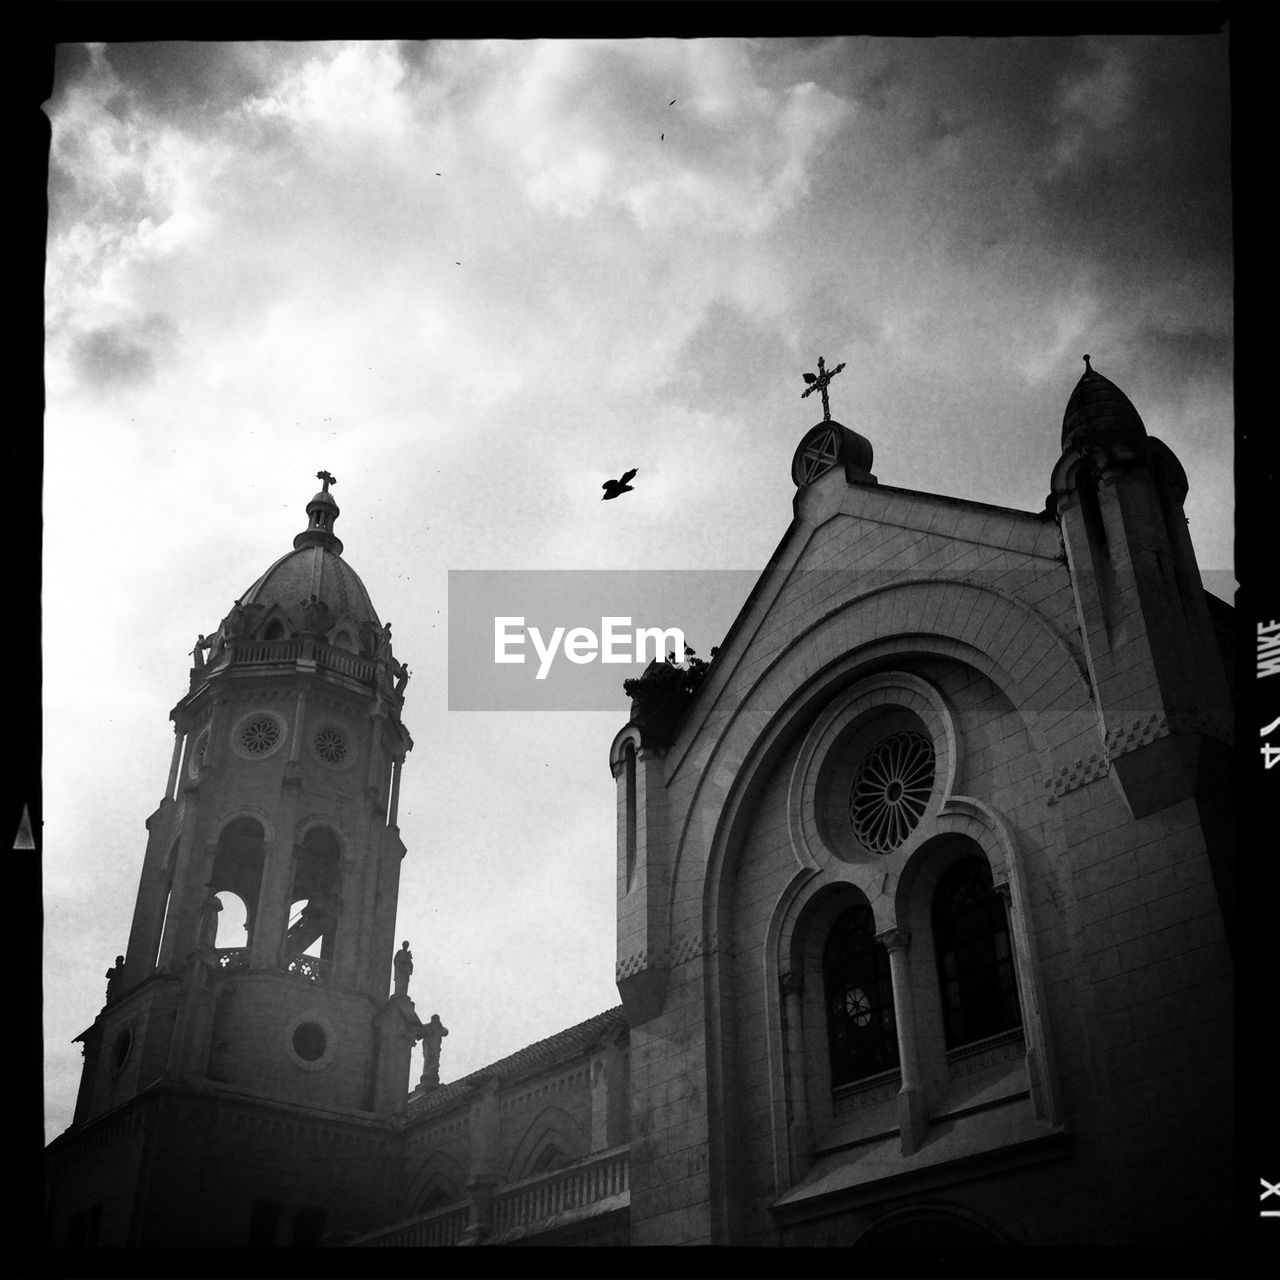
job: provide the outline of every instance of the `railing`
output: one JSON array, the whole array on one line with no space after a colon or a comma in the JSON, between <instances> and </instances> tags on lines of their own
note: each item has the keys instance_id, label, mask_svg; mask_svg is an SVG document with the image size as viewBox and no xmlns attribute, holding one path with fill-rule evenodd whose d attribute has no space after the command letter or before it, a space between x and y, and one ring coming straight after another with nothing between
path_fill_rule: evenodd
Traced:
<instances>
[{"instance_id":1,"label":"railing","mask_svg":"<svg viewBox=\"0 0 1280 1280\"><path fill-rule=\"evenodd\" d=\"M469 1218L469 1204L445 1206L410 1222L395 1225L381 1232L349 1242L353 1246L376 1247L449 1247L457 1245Z\"/></svg>"},{"instance_id":2,"label":"railing","mask_svg":"<svg viewBox=\"0 0 1280 1280\"><path fill-rule=\"evenodd\" d=\"M542 1228L560 1226L553 1220L567 1214L577 1221L628 1207L629 1199L629 1146L607 1150L569 1167L522 1180L496 1192L491 1203L489 1229L480 1231L480 1243L504 1244L503 1235L530 1236ZM470 1219L470 1202L445 1206L433 1212L348 1242L349 1247L437 1247L458 1245Z\"/></svg>"},{"instance_id":3,"label":"railing","mask_svg":"<svg viewBox=\"0 0 1280 1280\"><path fill-rule=\"evenodd\" d=\"M287 958L284 968L287 972L292 973L318 983L327 983L330 977L331 965L329 961L305 954L297 954Z\"/></svg>"},{"instance_id":4,"label":"railing","mask_svg":"<svg viewBox=\"0 0 1280 1280\"><path fill-rule=\"evenodd\" d=\"M375 683L379 662L314 640L294 638L274 641L233 641L215 658L208 663L208 671L226 666L263 665L287 663L313 658L320 667L335 671L367 684ZM203 669L194 669L192 678L198 678Z\"/></svg>"},{"instance_id":5,"label":"railing","mask_svg":"<svg viewBox=\"0 0 1280 1280\"><path fill-rule=\"evenodd\" d=\"M234 641L229 648L231 660L235 665L287 662L294 661L303 656L304 641L294 639L281 641L260 641L256 642Z\"/></svg>"},{"instance_id":6,"label":"railing","mask_svg":"<svg viewBox=\"0 0 1280 1280\"><path fill-rule=\"evenodd\" d=\"M373 683L376 673L376 662L324 644L317 644L316 649L316 658L319 665L338 671L362 682Z\"/></svg>"},{"instance_id":7,"label":"railing","mask_svg":"<svg viewBox=\"0 0 1280 1280\"><path fill-rule=\"evenodd\" d=\"M250 968L251 953L249 948L224 948L216 950L216 959L218 967L223 970L235 970L246 969Z\"/></svg>"},{"instance_id":8,"label":"railing","mask_svg":"<svg viewBox=\"0 0 1280 1280\"><path fill-rule=\"evenodd\" d=\"M525 1180L497 1193L493 1199L491 1229L496 1234L538 1223L574 1210L581 1210L629 1192L629 1147L610 1150L577 1165Z\"/></svg>"}]
</instances>

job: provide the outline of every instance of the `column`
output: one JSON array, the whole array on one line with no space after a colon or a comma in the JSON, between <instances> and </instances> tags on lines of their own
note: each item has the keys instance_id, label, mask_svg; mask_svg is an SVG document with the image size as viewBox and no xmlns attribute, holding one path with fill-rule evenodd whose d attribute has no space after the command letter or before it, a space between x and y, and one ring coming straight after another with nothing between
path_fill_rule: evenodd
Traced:
<instances>
[{"instance_id":1,"label":"column","mask_svg":"<svg viewBox=\"0 0 1280 1280\"><path fill-rule=\"evenodd\" d=\"M811 1152L811 1133L807 1100L807 1066L805 1058L802 1015L804 982L802 972L792 971L780 975L788 1097L788 1119L790 1142L792 1179L796 1180L807 1166Z\"/></svg>"},{"instance_id":2,"label":"column","mask_svg":"<svg viewBox=\"0 0 1280 1280\"><path fill-rule=\"evenodd\" d=\"M401 773L404 757L398 755L393 762L390 801L388 814L387 825L393 828L397 828L399 788L400 790Z\"/></svg>"},{"instance_id":3,"label":"column","mask_svg":"<svg viewBox=\"0 0 1280 1280\"><path fill-rule=\"evenodd\" d=\"M898 1095L898 1110L902 1155L910 1155L922 1145L928 1126L928 1102L919 1061L913 1001L908 962L910 935L906 929L895 926L877 935L876 941L885 946L889 956L899 1054L901 1085Z\"/></svg>"},{"instance_id":4,"label":"column","mask_svg":"<svg viewBox=\"0 0 1280 1280\"><path fill-rule=\"evenodd\" d=\"M293 841L293 822L291 812L287 824L282 823L276 840L263 843L263 869L251 951L251 968L282 968L285 935L287 931L294 865L298 850Z\"/></svg>"},{"instance_id":5,"label":"column","mask_svg":"<svg viewBox=\"0 0 1280 1280\"><path fill-rule=\"evenodd\" d=\"M175 738L170 767L165 792L165 799L168 800L176 798L175 792L184 738L182 730L175 723L174 730Z\"/></svg>"},{"instance_id":6,"label":"column","mask_svg":"<svg viewBox=\"0 0 1280 1280\"><path fill-rule=\"evenodd\" d=\"M470 1112L470 1174L466 1187L470 1197L470 1215L461 1243L477 1244L489 1231L492 1219L492 1199L501 1179L498 1161L501 1121L499 1093L500 1081L495 1077L491 1077L474 1087Z\"/></svg>"}]
</instances>

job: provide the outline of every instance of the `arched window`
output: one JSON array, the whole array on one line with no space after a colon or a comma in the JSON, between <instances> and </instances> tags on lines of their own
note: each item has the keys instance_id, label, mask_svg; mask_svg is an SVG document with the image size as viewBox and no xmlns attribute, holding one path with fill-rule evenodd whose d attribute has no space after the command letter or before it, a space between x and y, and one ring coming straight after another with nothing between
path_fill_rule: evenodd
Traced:
<instances>
[{"instance_id":1,"label":"arched window","mask_svg":"<svg viewBox=\"0 0 1280 1280\"><path fill-rule=\"evenodd\" d=\"M994 888L990 868L983 857L971 857L957 862L943 874L934 892L932 910L933 936L943 1003L947 1047L952 1048L1016 1027L1021 1022L1005 904Z\"/></svg>"},{"instance_id":2,"label":"arched window","mask_svg":"<svg viewBox=\"0 0 1280 1280\"><path fill-rule=\"evenodd\" d=\"M833 1088L897 1067L898 1055L889 960L886 948L875 940L875 925L871 908L864 904L851 908L838 917L831 930L824 951L824 983Z\"/></svg>"},{"instance_id":3,"label":"arched window","mask_svg":"<svg viewBox=\"0 0 1280 1280\"><path fill-rule=\"evenodd\" d=\"M264 834L262 826L256 819L245 816L233 820L220 832L209 886L224 908L216 915L216 946L220 948L237 948L252 945L254 925L261 883L264 857Z\"/></svg>"},{"instance_id":4,"label":"arched window","mask_svg":"<svg viewBox=\"0 0 1280 1280\"><path fill-rule=\"evenodd\" d=\"M304 835L295 863L289 925L286 937L286 951L291 955L309 954L328 961L333 957L337 926L342 906L340 896L341 884L340 847L334 833L322 827L313 827Z\"/></svg>"},{"instance_id":5,"label":"arched window","mask_svg":"<svg viewBox=\"0 0 1280 1280\"><path fill-rule=\"evenodd\" d=\"M626 867L626 888L630 889L634 880L636 864L637 842L637 801L636 756L634 744L628 741L624 753L625 789L625 845Z\"/></svg>"},{"instance_id":6,"label":"arched window","mask_svg":"<svg viewBox=\"0 0 1280 1280\"><path fill-rule=\"evenodd\" d=\"M248 915L246 905L239 895L223 889L215 895L221 904L222 909L217 916L217 927L215 947L219 949L240 948L248 946Z\"/></svg>"}]
</instances>

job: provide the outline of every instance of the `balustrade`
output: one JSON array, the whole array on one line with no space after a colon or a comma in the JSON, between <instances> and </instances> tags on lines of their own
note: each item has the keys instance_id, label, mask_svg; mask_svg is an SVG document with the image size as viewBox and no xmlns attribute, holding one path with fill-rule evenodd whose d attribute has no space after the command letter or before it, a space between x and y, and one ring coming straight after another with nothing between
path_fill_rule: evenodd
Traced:
<instances>
[{"instance_id":1,"label":"balustrade","mask_svg":"<svg viewBox=\"0 0 1280 1280\"><path fill-rule=\"evenodd\" d=\"M328 983L331 971L331 962L306 954L297 954L288 957L284 966L286 971L319 983Z\"/></svg>"},{"instance_id":2,"label":"balustrade","mask_svg":"<svg viewBox=\"0 0 1280 1280\"><path fill-rule=\"evenodd\" d=\"M450 1247L457 1244L469 1220L469 1204L446 1206L411 1222L397 1225L375 1235L361 1238L350 1244L366 1247Z\"/></svg>"},{"instance_id":3,"label":"balustrade","mask_svg":"<svg viewBox=\"0 0 1280 1280\"><path fill-rule=\"evenodd\" d=\"M629 1191L629 1149L607 1153L603 1156L568 1168L553 1171L503 1190L494 1199L492 1213L492 1230L497 1233L538 1222L574 1210L581 1209Z\"/></svg>"},{"instance_id":4,"label":"balustrade","mask_svg":"<svg viewBox=\"0 0 1280 1280\"><path fill-rule=\"evenodd\" d=\"M549 1222L558 1216L576 1210L586 1217L592 1216L592 1206L601 1206L600 1213L619 1208L616 1198L629 1192L629 1147L612 1149L571 1166L526 1179L498 1191L492 1202L489 1230L484 1238L499 1243L501 1234ZM457 1245L469 1219L470 1204L448 1205L431 1213L350 1242L353 1247L436 1247Z\"/></svg>"},{"instance_id":5,"label":"balustrade","mask_svg":"<svg viewBox=\"0 0 1280 1280\"><path fill-rule=\"evenodd\" d=\"M214 660L209 663L209 669L222 666L229 662L235 666L292 663L300 659L313 657L319 666L344 674L364 683L373 684L376 678L377 665L375 661L323 643L295 638L275 641L235 641Z\"/></svg>"}]
</instances>

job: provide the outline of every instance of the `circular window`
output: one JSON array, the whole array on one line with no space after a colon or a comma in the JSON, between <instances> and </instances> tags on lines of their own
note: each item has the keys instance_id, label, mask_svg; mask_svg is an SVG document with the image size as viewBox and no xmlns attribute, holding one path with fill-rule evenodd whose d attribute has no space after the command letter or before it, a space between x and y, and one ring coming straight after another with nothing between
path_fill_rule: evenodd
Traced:
<instances>
[{"instance_id":1,"label":"circular window","mask_svg":"<svg viewBox=\"0 0 1280 1280\"><path fill-rule=\"evenodd\" d=\"M265 716L250 720L242 729L241 742L246 751L253 755L267 755L278 745L280 735L279 724L271 717Z\"/></svg>"},{"instance_id":2,"label":"circular window","mask_svg":"<svg viewBox=\"0 0 1280 1280\"><path fill-rule=\"evenodd\" d=\"M128 1059L131 1050L133 1038L131 1028L126 1027L119 1032L114 1041L111 1053L111 1067L114 1072L119 1072L123 1067Z\"/></svg>"},{"instance_id":3,"label":"circular window","mask_svg":"<svg viewBox=\"0 0 1280 1280\"><path fill-rule=\"evenodd\" d=\"M324 1055L327 1045L327 1038L324 1028L315 1022L302 1022L293 1031L292 1042L295 1053L306 1062L316 1062Z\"/></svg>"},{"instance_id":4,"label":"circular window","mask_svg":"<svg viewBox=\"0 0 1280 1280\"><path fill-rule=\"evenodd\" d=\"M235 752L243 758L254 760L264 759L278 751L287 738L286 722L273 711L257 710L241 718L236 724L230 736L230 743Z\"/></svg>"},{"instance_id":5,"label":"circular window","mask_svg":"<svg viewBox=\"0 0 1280 1280\"><path fill-rule=\"evenodd\" d=\"M909 731L894 734L880 742L864 760L855 777L850 793L849 810L854 833L865 847L879 853L888 853L900 846L914 829L925 809L932 791L934 776L934 754L931 742L922 734Z\"/></svg>"},{"instance_id":6,"label":"circular window","mask_svg":"<svg viewBox=\"0 0 1280 1280\"><path fill-rule=\"evenodd\" d=\"M325 763L335 766L342 764L348 753L348 745L346 736L338 727L326 726L321 728L315 733L312 744L316 755Z\"/></svg>"}]
</instances>

